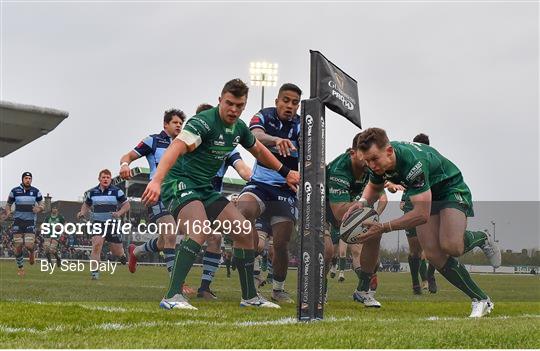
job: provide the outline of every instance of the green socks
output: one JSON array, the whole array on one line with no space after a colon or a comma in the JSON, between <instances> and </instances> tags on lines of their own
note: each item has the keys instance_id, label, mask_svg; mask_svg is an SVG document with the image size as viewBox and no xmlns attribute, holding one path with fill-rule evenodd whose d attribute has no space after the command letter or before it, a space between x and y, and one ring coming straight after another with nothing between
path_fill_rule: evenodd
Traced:
<instances>
[{"instance_id":1,"label":"green socks","mask_svg":"<svg viewBox=\"0 0 540 351\"><path fill-rule=\"evenodd\" d=\"M344 257L339 257L339 263L338 267L340 271L344 271L345 270L346 262L346 258Z\"/></svg>"},{"instance_id":2,"label":"green socks","mask_svg":"<svg viewBox=\"0 0 540 351\"><path fill-rule=\"evenodd\" d=\"M416 256L410 256L409 254L408 258L408 262L409 264L412 281L413 286L418 286L420 285L418 277L418 275L420 267L420 257Z\"/></svg>"},{"instance_id":3,"label":"green socks","mask_svg":"<svg viewBox=\"0 0 540 351\"><path fill-rule=\"evenodd\" d=\"M487 296L482 289L478 287L469 274L464 265L460 264L455 258L449 257L443 268L438 271L452 284L462 291L468 296L472 299L476 299L481 300L487 299Z\"/></svg>"},{"instance_id":4,"label":"green socks","mask_svg":"<svg viewBox=\"0 0 540 351\"><path fill-rule=\"evenodd\" d=\"M427 261L426 259L422 259L420 260L420 264L419 271L420 277L422 281L426 281L428 276L427 273Z\"/></svg>"},{"instance_id":5,"label":"green socks","mask_svg":"<svg viewBox=\"0 0 540 351\"><path fill-rule=\"evenodd\" d=\"M357 291L362 291L366 292L369 291L370 282L373 274L371 273L365 272L363 271L359 268L358 268L354 270L356 274L359 279L359 282L357 287Z\"/></svg>"},{"instance_id":6,"label":"green socks","mask_svg":"<svg viewBox=\"0 0 540 351\"><path fill-rule=\"evenodd\" d=\"M166 298L171 298L175 295L181 293L182 286L195 260L201 249L201 245L191 239L187 239L182 242L180 247L177 252L174 265L171 276L170 283Z\"/></svg>"},{"instance_id":7,"label":"green socks","mask_svg":"<svg viewBox=\"0 0 540 351\"><path fill-rule=\"evenodd\" d=\"M242 298L245 300L251 299L257 295L253 275L254 269L254 265L255 251L247 249L233 248L233 254L235 261L236 267L238 271L239 275L241 288L242 292Z\"/></svg>"}]
</instances>

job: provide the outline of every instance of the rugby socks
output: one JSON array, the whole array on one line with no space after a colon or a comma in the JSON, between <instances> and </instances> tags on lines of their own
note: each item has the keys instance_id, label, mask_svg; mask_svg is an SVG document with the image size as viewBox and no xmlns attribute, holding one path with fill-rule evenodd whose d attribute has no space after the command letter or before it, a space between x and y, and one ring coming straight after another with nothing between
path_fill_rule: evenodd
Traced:
<instances>
[{"instance_id":1,"label":"rugby socks","mask_svg":"<svg viewBox=\"0 0 540 351\"><path fill-rule=\"evenodd\" d=\"M425 259L421 259L420 262L419 273L422 281L426 281L427 279L427 260Z\"/></svg>"},{"instance_id":2,"label":"rugby socks","mask_svg":"<svg viewBox=\"0 0 540 351\"><path fill-rule=\"evenodd\" d=\"M253 275L255 279L260 279L260 272L261 274L260 265L260 259L258 255L256 258L255 256L253 270Z\"/></svg>"},{"instance_id":3,"label":"rugby socks","mask_svg":"<svg viewBox=\"0 0 540 351\"><path fill-rule=\"evenodd\" d=\"M412 285L415 286L419 286L420 284L418 274L419 274L420 262L420 257L416 256L413 256L409 255L408 257L408 261L410 269L410 272L412 280Z\"/></svg>"},{"instance_id":4,"label":"rugby socks","mask_svg":"<svg viewBox=\"0 0 540 351\"><path fill-rule=\"evenodd\" d=\"M134 254L138 257L142 254L146 253L157 252L159 251L157 245L158 238L155 238L148 241L141 245L137 246L134 250Z\"/></svg>"},{"instance_id":5,"label":"rugby socks","mask_svg":"<svg viewBox=\"0 0 540 351\"><path fill-rule=\"evenodd\" d=\"M127 258L125 254L122 254L124 255L118 257L118 261L123 265L125 265L127 262Z\"/></svg>"},{"instance_id":6,"label":"rugby socks","mask_svg":"<svg viewBox=\"0 0 540 351\"><path fill-rule=\"evenodd\" d=\"M173 265L174 267L175 253L175 249L173 248L165 248L163 251L166 268L170 276L171 274L172 276Z\"/></svg>"},{"instance_id":7,"label":"rugby socks","mask_svg":"<svg viewBox=\"0 0 540 351\"><path fill-rule=\"evenodd\" d=\"M370 288L370 284L371 280L373 274L361 270L361 268L357 268L356 267L355 272L359 280L358 286L357 287L357 291L361 291L368 292Z\"/></svg>"},{"instance_id":8,"label":"rugby socks","mask_svg":"<svg viewBox=\"0 0 540 351\"><path fill-rule=\"evenodd\" d=\"M99 279L99 271L91 271L91 275L92 279L97 280L95 279Z\"/></svg>"},{"instance_id":9,"label":"rugby socks","mask_svg":"<svg viewBox=\"0 0 540 351\"><path fill-rule=\"evenodd\" d=\"M487 235L485 232L481 231L468 231L466 230L464 234L464 249L463 254L464 254L470 251L476 247L480 247L483 246L487 239Z\"/></svg>"},{"instance_id":10,"label":"rugby socks","mask_svg":"<svg viewBox=\"0 0 540 351\"><path fill-rule=\"evenodd\" d=\"M50 252L47 252L46 255L47 262L50 264L52 264L51 257L51 256Z\"/></svg>"},{"instance_id":11,"label":"rugby socks","mask_svg":"<svg viewBox=\"0 0 540 351\"><path fill-rule=\"evenodd\" d=\"M262 260L261 265L261 271L267 271L268 267L268 256L267 251L263 251L265 252L261 255Z\"/></svg>"},{"instance_id":12,"label":"rugby socks","mask_svg":"<svg viewBox=\"0 0 540 351\"><path fill-rule=\"evenodd\" d=\"M230 258L226 258L225 261L227 276L228 277L230 277L231 273L231 262Z\"/></svg>"},{"instance_id":13,"label":"rugby socks","mask_svg":"<svg viewBox=\"0 0 540 351\"><path fill-rule=\"evenodd\" d=\"M165 297L167 298L171 298L175 295L181 293L182 286L195 260L201 249L201 245L189 238L182 242L176 254L168 291Z\"/></svg>"},{"instance_id":14,"label":"rugby socks","mask_svg":"<svg viewBox=\"0 0 540 351\"><path fill-rule=\"evenodd\" d=\"M239 274L240 282L242 293L242 298L245 300L251 299L257 295L253 275L255 252L254 250L237 248L233 248L233 254L235 258L235 263Z\"/></svg>"},{"instance_id":15,"label":"rugby socks","mask_svg":"<svg viewBox=\"0 0 540 351\"><path fill-rule=\"evenodd\" d=\"M18 269L23 268L24 262L23 254L21 251L19 254L15 254L16 262Z\"/></svg>"},{"instance_id":16,"label":"rugby socks","mask_svg":"<svg viewBox=\"0 0 540 351\"><path fill-rule=\"evenodd\" d=\"M431 263L429 263L427 273L427 277L428 279L433 278L434 278L435 269L435 265L434 267Z\"/></svg>"},{"instance_id":17,"label":"rugby socks","mask_svg":"<svg viewBox=\"0 0 540 351\"><path fill-rule=\"evenodd\" d=\"M339 267L338 267L340 271L344 271L345 270L346 262L346 258L344 257L339 257Z\"/></svg>"},{"instance_id":18,"label":"rugby socks","mask_svg":"<svg viewBox=\"0 0 540 351\"><path fill-rule=\"evenodd\" d=\"M338 258L335 256L333 256L332 259L331 264L333 267L337 266L337 264Z\"/></svg>"},{"instance_id":19,"label":"rugby socks","mask_svg":"<svg viewBox=\"0 0 540 351\"><path fill-rule=\"evenodd\" d=\"M465 266L460 263L454 258L450 256L444 266L439 271L448 281L463 292L472 299L484 300L488 298L482 289L477 286L466 269Z\"/></svg>"},{"instance_id":20,"label":"rugby socks","mask_svg":"<svg viewBox=\"0 0 540 351\"><path fill-rule=\"evenodd\" d=\"M274 277L272 284L273 290L277 291L281 291L284 290L285 280L285 278L282 279L284 280L277 280L282 278Z\"/></svg>"},{"instance_id":21,"label":"rugby socks","mask_svg":"<svg viewBox=\"0 0 540 351\"><path fill-rule=\"evenodd\" d=\"M199 287L199 291L204 290L208 290L218 268L221 256L221 253L216 253L205 251L203 258L203 270L200 288Z\"/></svg>"},{"instance_id":22,"label":"rugby socks","mask_svg":"<svg viewBox=\"0 0 540 351\"><path fill-rule=\"evenodd\" d=\"M271 282L272 281L275 279L273 275L273 268L272 261L268 259L267 264L267 281ZM283 278L283 282L285 279L286 278Z\"/></svg>"}]
</instances>

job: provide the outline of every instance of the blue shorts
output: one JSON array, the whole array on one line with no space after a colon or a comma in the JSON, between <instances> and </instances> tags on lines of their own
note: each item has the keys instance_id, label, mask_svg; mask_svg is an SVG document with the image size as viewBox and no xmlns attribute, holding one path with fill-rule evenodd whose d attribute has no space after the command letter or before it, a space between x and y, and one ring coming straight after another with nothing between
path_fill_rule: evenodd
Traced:
<instances>
[{"instance_id":1,"label":"blue shorts","mask_svg":"<svg viewBox=\"0 0 540 351\"><path fill-rule=\"evenodd\" d=\"M166 208L160 198L156 204L152 206L147 208L147 210L149 222L154 223L160 218L166 215L170 215L170 213Z\"/></svg>"},{"instance_id":2,"label":"blue shorts","mask_svg":"<svg viewBox=\"0 0 540 351\"><path fill-rule=\"evenodd\" d=\"M296 223L298 216L297 200L296 193L290 189L286 185L279 187L273 186L258 182L248 182L240 194L249 193L255 195L258 200L259 205L261 209L261 218L264 213L264 218L269 219L273 217L285 217L290 219L295 223Z\"/></svg>"},{"instance_id":3,"label":"blue shorts","mask_svg":"<svg viewBox=\"0 0 540 351\"><path fill-rule=\"evenodd\" d=\"M35 234L35 222L33 221L28 221L17 219L15 219L13 224L11 228L11 233L14 234L21 234L28 233Z\"/></svg>"}]
</instances>

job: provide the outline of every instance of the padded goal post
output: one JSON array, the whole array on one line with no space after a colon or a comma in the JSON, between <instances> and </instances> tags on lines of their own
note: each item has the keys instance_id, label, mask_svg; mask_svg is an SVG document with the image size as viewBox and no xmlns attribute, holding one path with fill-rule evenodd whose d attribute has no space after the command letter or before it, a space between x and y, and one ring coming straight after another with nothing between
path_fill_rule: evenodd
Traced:
<instances>
[{"instance_id":1,"label":"padded goal post","mask_svg":"<svg viewBox=\"0 0 540 351\"><path fill-rule=\"evenodd\" d=\"M297 317L299 321L319 320L323 318L325 288L324 253L324 231L326 219L326 197L325 122L325 107L345 117L361 129L357 85L355 80L329 61L319 51L310 51L311 56L310 93L310 99L302 101L301 119L300 168L301 181L298 196L300 203L298 234L300 238L297 302Z\"/></svg>"}]
</instances>

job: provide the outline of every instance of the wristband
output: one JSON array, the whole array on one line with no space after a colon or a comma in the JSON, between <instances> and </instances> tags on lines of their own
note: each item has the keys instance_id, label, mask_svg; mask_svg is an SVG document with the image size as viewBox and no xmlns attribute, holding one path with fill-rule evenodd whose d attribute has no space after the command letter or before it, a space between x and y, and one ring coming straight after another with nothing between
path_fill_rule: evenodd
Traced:
<instances>
[{"instance_id":1,"label":"wristband","mask_svg":"<svg viewBox=\"0 0 540 351\"><path fill-rule=\"evenodd\" d=\"M363 206L367 206L368 204L368 203L367 199L362 197L359 201L361 203L365 205Z\"/></svg>"},{"instance_id":2,"label":"wristband","mask_svg":"<svg viewBox=\"0 0 540 351\"><path fill-rule=\"evenodd\" d=\"M129 166L128 162L124 162L120 164L120 167L126 166L130 167Z\"/></svg>"},{"instance_id":3,"label":"wristband","mask_svg":"<svg viewBox=\"0 0 540 351\"><path fill-rule=\"evenodd\" d=\"M384 232L389 232L393 231L392 227L391 226L391 222L389 222L391 221L387 222L389 229L388 231L384 230L384 225L383 223L383 228Z\"/></svg>"},{"instance_id":4,"label":"wristband","mask_svg":"<svg viewBox=\"0 0 540 351\"><path fill-rule=\"evenodd\" d=\"M285 165L283 163L279 170L276 171L283 177L286 178L289 173L292 170Z\"/></svg>"}]
</instances>

